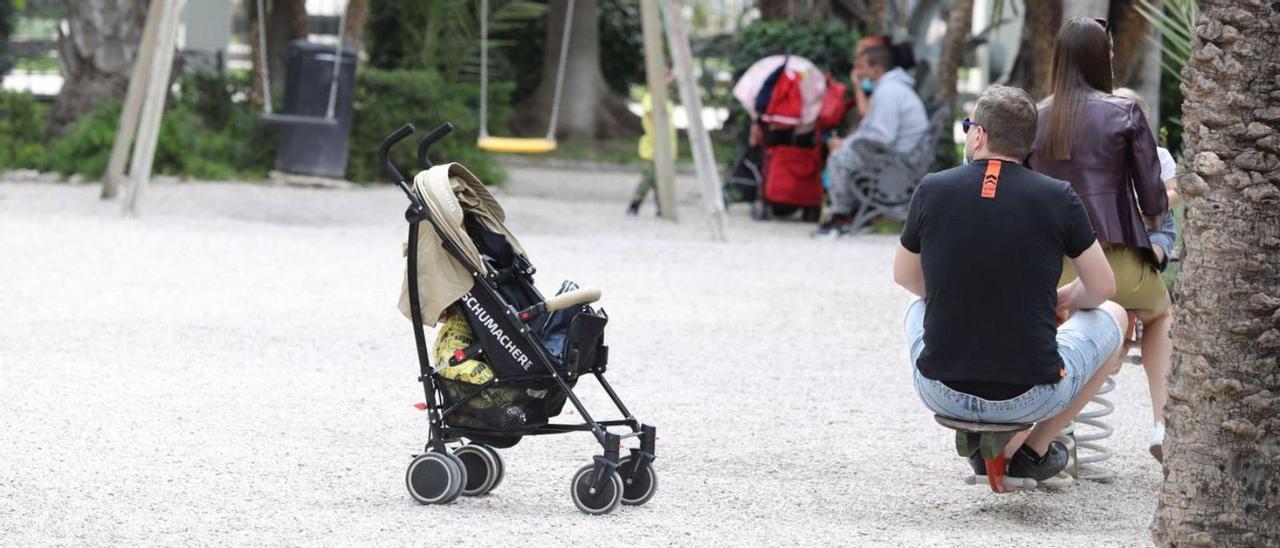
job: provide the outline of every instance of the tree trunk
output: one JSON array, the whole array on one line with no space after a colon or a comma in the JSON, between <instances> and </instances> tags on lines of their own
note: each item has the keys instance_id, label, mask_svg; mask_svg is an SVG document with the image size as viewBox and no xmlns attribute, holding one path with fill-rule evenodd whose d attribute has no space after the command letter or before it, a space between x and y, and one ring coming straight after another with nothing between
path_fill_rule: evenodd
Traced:
<instances>
[{"instance_id":1,"label":"tree trunk","mask_svg":"<svg viewBox=\"0 0 1280 548\"><path fill-rule=\"evenodd\" d=\"M1052 77L1052 67L1051 63L1056 35L1063 21L1063 5L1061 0L1047 0L1027 3L1026 8L1031 25L1031 48L1033 60L1038 59L1042 62L1033 62L1033 96L1037 101L1046 97L1050 92L1050 85Z\"/></svg>"},{"instance_id":2,"label":"tree trunk","mask_svg":"<svg viewBox=\"0 0 1280 548\"><path fill-rule=\"evenodd\" d=\"M641 130L640 119L629 111L624 99L614 96L609 89L600 68L600 49L598 25L598 6L596 0L576 0L570 34L570 40L559 115L557 137L608 137L637 135ZM550 5L541 83L532 97L519 108L511 123L512 128L521 135L544 136L549 127L567 6L567 0L553 0Z\"/></svg>"},{"instance_id":3,"label":"tree trunk","mask_svg":"<svg viewBox=\"0 0 1280 548\"><path fill-rule=\"evenodd\" d=\"M369 0L349 0L346 11L345 24L343 31L345 44L358 52L364 51L364 34L369 12Z\"/></svg>"},{"instance_id":4,"label":"tree trunk","mask_svg":"<svg viewBox=\"0 0 1280 548\"><path fill-rule=\"evenodd\" d=\"M885 34L889 33L889 14L890 0L866 0L867 8L867 24L864 35L868 35Z\"/></svg>"},{"instance_id":5,"label":"tree trunk","mask_svg":"<svg viewBox=\"0 0 1280 548\"><path fill-rule=\"evenodd\" d=\"M61 135L69 125L106 100L123 97L144 27L148 3L144 0L64 0L67 17L67 34L59 26L58 49L64 82L58 96L50 110L47 134L50 139Z\"/></svg>"},{"instance_id":6,"label":"tree trunk","mask_svg":"<svg viewBox=\"0 0 1280 548\"><path fill-rule=\"evenodd\" d=\"M882 10L876 11L870 6L875 0L757 0L757 6L761 13L761 18L767 20L784 20L794 24L805 25L836 18L849 26L866 32L873 24L869 15L887 12L887 2ZM883 28L883 21L879 21L879 26Z\"/></svg>"},{"instance_id":7,"label":"tree trunk","mask_svg":"<svg viewBox=\"0 0 1280 548\"><path fill-rule=\"evenodd\" d=\"M1165 476L1152 529L1154 540L1164 546L1280 546L1280 403L1280 156L1280 56L1280 11L1273 2L1202 0L1191 57L1183 72L1183 112L1189 172L1179 177L1179 188L1186 201L1183 264L1177 289L1178 305L1174 331L1174 370L1166 412Z\"/></svg>"},{"instance_id":8,"label":"tree trunk","mask_svg":"<svg viewBox=\"0 0 1280 548\"><path fill-rule=\"evenodd\" d=\"M1051 62L1055 38L1062 21L1062 0L1039 0L1026 3L1020 49L1006 84L1026 89L1035 100L1039 101L1048 95L1052 69Z\"/></svg>"},{"instance_id":9,"label":"tree trunk","mask_svg":"<svg viewBox=\"0 0 1280 548\"><path fill-rule=\"evenodd\" d=\"M1140 75L1145 47L1148 42L1146 38L1151 32L1152 28L1145 18L1136 10L1136 3L1132 0L1113 0L1110 7L1109 26L1113 39L1113 73L1117 87L1136 87Z\"/></svg>"},{"instance_id":10,"label":"tree trunk","mask_svg":"<svg viewBox=\"0 0 1280 548\"><path fill-rule=\"evenodd\" d=\"M971 32L974 0L953 0L949 11L946 30L943 41L941 54L938 61L937 78L933 96L934 103L951 106L956 95L958 69L963 61L966 50L966 45Z\"/></svg>"},{"instance_id":11,"label":"tree trunk","mask_svg":"<svg viewBox=\"0 0 1280 548\"><path fill-rule=\"evenodd\" d=\"M1113 37L1113 71L1116 86L1131 88L1144 98L1149 110L1148 122L1154 133L1158 134L1159 111L1160 49L1149 38L1159 41L1159 32L1137 9L1137 0L1112 0L1110 20ZM1158 8L1163 3L1156 0L1152 3Z\"/></svg>"},{"instance_id":12,"label":"tree trunk","mask_svg":"<svg viewBox=\"0 0 1280 548\"><path fill-rule=\"evenodd\" d=\"M267 53L271 87L273 94L282 91L284 83L284 63L287 47L290 41L308 38L305 0L262 0L267 2ZM262 104L262 79L260 61L258 26L256 7L256 0L246 0L246 7L252 11L252 21L250 27L250 39L253 77L251 98L255 104Z\"/></svg>"},{"instance_id":13,"label":"tree trunk","mask_svg":"<svg viewBox=\"0 0 1280 548\"><path fill-rule=\"evenodd\" d=\"M1063 11L1062 20L1066 21L1072 18L1081 16L1095 18L1105 18L1109 16L1110 0L1073 0L1063 3Z\"/></svg>"},{"instance_id":14,"label":"tree trunk","mask_svg":"<svg viewBox=\"0 0 1280 548\"><path fill-rule=\"evenodd\" d=\"M938 60L937 73L933 95L933 103L943 109L947 119L953 119L956 111L954 103L957 95L957 80L958 70L963 62L967 42L971 32L974 0L954 0L951 4L940 56ZM953 165L956 161L954 147L947 146L940 149L938 160L945 165ZM951 142L950 135L944 132L943 139L947 142Z\"/></svg>"}]
</instances>

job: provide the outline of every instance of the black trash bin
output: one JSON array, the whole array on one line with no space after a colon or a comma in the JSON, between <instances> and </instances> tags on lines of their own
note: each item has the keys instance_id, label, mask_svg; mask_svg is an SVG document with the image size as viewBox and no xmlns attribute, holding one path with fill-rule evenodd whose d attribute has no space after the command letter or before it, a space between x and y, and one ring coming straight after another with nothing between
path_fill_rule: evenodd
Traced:
<instances>
[{"instance_id":1,"label":"black trash bin","mask_svg":"<svg viewBox=\"0 0 1280 548\"><path fill-rule=\"evenodd\" d=\"M336 124L304 123L281 123L276 168L284 172L334 178L344 177L348 154L348 140L351 124L356 55L355 50L344 47L340 68L335 107ZM327 113L333 70L335 46L299 41L292 42L287 49L285 91L283 114L313 117L319 122Z\"/></svg>"}]
</instances>

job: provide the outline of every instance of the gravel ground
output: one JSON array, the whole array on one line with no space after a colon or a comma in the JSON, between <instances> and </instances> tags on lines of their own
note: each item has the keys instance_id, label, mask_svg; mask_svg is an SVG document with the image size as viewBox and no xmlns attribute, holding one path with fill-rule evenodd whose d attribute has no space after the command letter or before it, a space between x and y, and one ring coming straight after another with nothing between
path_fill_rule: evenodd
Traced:
<instances>
[{"instance_id":1,"label":"gravel ground","mask_svg":"<svg viewBox=\"0 0 1280 548\"><path fill-rule=\"evenodd\" d=\"M218 183L159 184L144 197L142 218L122 220L118 202L99 202L95 186L0 183L0 537L2 545L348 545L469 544L758 546L762 545L967 546L1045 542L1046 546L1144 546L1162 472L1145 451L1149 414L1142 371L1130 366L1118 376L1112 483L1083 483L1058 490L1002 495L960 483L966 465L952 453L952 433L935 425L912 391L899 322L909 295L892 285L888 270L896 239L879 235L826 243L807 240L807 224L750 222L741 206L730 214L731 244L710 244L696 202L684 203L682 224L621 216L631 174L576 175L578 183L611 189L576 202L546 191L571 178L563 172L523 169L500 196L547 289L567 278L604 289L613 383L638 418L658 426L659 493L648 505L597 518L579 514L568 496L569 477L594 454L594 441L584 434L530 439L505 452L509 476L493 495L430 508L415 504L404 491L404 468L425 439L426 423L412 404L422 400L410 326L395 308L402 273L403 197L393 188L329 191ZM609 410L607 398L588 380L579 391L598 416Z\"/></svg>"}]
</instances>

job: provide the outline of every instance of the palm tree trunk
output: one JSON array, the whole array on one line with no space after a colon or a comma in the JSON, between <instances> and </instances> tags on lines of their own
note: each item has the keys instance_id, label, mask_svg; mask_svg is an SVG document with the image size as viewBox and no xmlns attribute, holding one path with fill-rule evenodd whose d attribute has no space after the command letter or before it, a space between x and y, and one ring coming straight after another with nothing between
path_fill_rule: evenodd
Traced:
<instances>
[{"instance_id":1,"label":"palm tree trunk","mask_svg":"<svg viewBox=\"0 0 1280 548\"><path fill-rule=\"evenodd\" d=\"M1063 6L1061 0L1045 0L1043 1L1029 2L1026 7L1028 19L1031 23L1031 50L1033 54L1033 69L1034 99L1039 100L1049 95L1052 70L1051 61L1055 38L1063 19Z\"/></svg>"},{"instance_id":2,"label":"palm tree trunk","mask_svg":"<svg viewBox=\"0 0 1280 548\"><path fill-rule=\"evenodd\" d=\"M1037 101L1048 95L1052 68L1051 63L1054 41L1062 20L1062 0L1038 0L1025 3L1024 18L1020 49L1013 65L1007 84L1025 89Z\"/></svg>"},{"instance_id":3,"label":"palm tree trunk","mask_svg":"<svg viewBox=\"0 0 1280 548\"><path fill-rule=\"evenodd\" d=\"M951 5L939 60L932 103L943 110L945 119L950 120L954 118L958 71L963 61L969 36L971 31L974 0L954 0ZM941 146L938 151L939 157L936 159L944 165L951 165L957 162L954 146ZM942 139L947 143L952 143L949 132L944 131Z\"/></svg>"},{"instance_id":4,"label":"palm tree trunk","mask_svg":"<svg viewBox=\"0 0 1280 548\"><path fill-rule=\"evenodd\" d=\"M1113 39L1113 72L1117 86L1133 87L1137 70L1141 63L1144 46L1147 42L1146 37L1152 28L1144 17L1135 9L1136 3L1131 0L1112 0L1110 8L1109 25Z\"/></svg>"},{"instance_id":5,"label":"palm tree trunk","mask_svg":"<svg viewBox=\"0 0 1280 548\"><path fill-rule=\"evenodd\" d=\"M940 57L938 61L937 79L933 97L935 104L951 106L956 94L958 70L963 61L967 42L971 31L974 0L954 0L951 4Z\"/></svg>"},{"instance_id":6,"label":"palm tree trunk","mask_svg":"<svg viewBox=\"0 0 1280 548\"><path fill-rule=\"evenodd\" d=\"M50 138L61 135L69 125L106 100L123 97L145 24L147 2L143 0L64 0L67 16L67 34L59 27L58 52L64 78L63 86L50 111L47 133Z\"/></svg>"},{"instance_id":7,"label":"palm tree trunk","mask_svg":"<svg viewBox=\"0 0 1280 548\"><path fill-rule=\"evenodd\" d=\"M1202 0L1192 56L1183 73L1183 112L1189 172L1179 178L1179 188L1186 201L1184 261L1177 289L1178 307L1174 332L1174 370L1166 413L1165 476L1152 529L1153 538L1162 546L1280 546L1280 417L1280 206L1280 108L1275 101L1280 94L1280 14L1273 3L1226 0Z\"/></svg>"}]
</instances>

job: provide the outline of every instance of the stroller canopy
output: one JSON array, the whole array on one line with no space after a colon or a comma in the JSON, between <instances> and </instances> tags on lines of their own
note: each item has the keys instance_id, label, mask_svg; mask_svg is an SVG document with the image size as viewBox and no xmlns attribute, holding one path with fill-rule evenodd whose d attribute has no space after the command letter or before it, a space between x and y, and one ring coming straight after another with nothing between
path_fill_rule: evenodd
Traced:
<instances>
[{"instance_id":1,"label":"stroller canopy","mask_svg":"<svg viewBox=\"0 0 1280 548\"><path fill-rule=\"evenodd\" d=\"M468 223L505 238L515 253L523 257L525 252L516 239L504 225L505 213L494 197L473 173L457 162L435 166L416 175L413 182L414 189L422 199L430 213L430 219L435 228L420 225L417 255L418 287L423 324L435 326L445 310L470 290L475 282L469 267L474 267L482 275L490 274L490 267L466 227ZM407 317L411 317L406 268L399 304L400 311ZM464 264L445 250L441 235L456 248L469 264Z\"/></svg>"}]
</instances>

